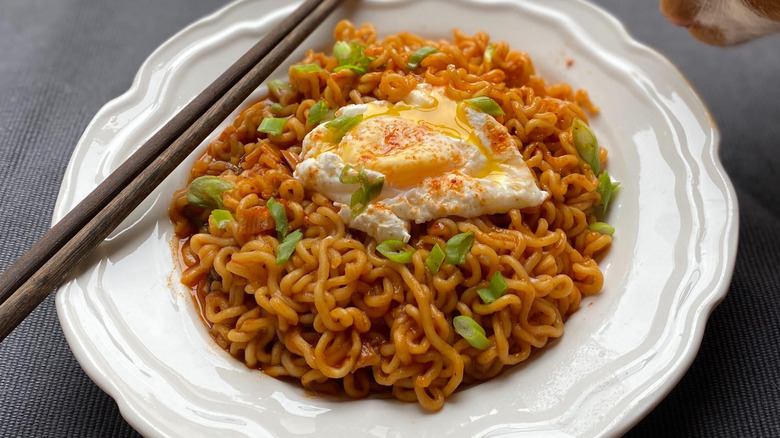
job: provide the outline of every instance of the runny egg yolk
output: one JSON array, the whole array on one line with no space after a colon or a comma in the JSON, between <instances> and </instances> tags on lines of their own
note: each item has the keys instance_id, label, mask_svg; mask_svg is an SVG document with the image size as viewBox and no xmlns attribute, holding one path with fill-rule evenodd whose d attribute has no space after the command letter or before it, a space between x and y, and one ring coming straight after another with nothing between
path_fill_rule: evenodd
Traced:
<instances>
[{"instance_id":1,"label":"runny egg yolk","mask_svg":"<svg viewBox=\"0 0 780 438\"><path fill-rule=\"evenodd\" d=\"M485 147L469 121L462 103L437 93L421 105L402 102L395 104L381 103L368 103L361 123L350 131L350 135L345 137L339 145L339 154L346 163L362 164L366 168L382 173L388 184L398 187L412 186L429 177L434 177L464 167L472 154L463 149L464 143L472 145L469 149L476 147L487 164L473 177L483 177L498 167L491 150Z\"/></svg>"}]
</instances>

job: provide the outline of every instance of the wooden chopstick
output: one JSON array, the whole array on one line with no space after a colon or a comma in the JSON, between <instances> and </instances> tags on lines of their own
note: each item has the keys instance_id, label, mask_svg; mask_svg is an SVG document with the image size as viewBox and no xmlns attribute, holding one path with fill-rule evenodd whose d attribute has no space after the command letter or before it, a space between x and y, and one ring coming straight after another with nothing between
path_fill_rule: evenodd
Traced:
<instances>
[{"instance_id":1,"label":"wooden chopstick","mask_svg":"<svg viewBox=\"0 0 780 438\"><path fill-rule=\"evenodd\" d=\"M304 39L340 4L343 0L309 0L267 35L244 56L158 132L69 214L49 231L26 253L0 277L0 291L3 295L0 307L0 342L48 295L59 285L94 248L102 241L236 108L273 72Z\"/></svg>"},{"instance_id":2,"label":"wooden chopstick","mask_svg":"<svg viewBox=\"0 0 780 438\"><path fill-rule=\"evenodd\" d=\"M179 112L146 142L114 172L61 220L0 276L0 303L4 302L50 258L100 211L108 199L114 198L125 187L167 147L189 127L254 66L264 58L289 32L296 25L309 15L323 0L308 0L267 34L254 46Z\"/></svg>"}]
</instances>

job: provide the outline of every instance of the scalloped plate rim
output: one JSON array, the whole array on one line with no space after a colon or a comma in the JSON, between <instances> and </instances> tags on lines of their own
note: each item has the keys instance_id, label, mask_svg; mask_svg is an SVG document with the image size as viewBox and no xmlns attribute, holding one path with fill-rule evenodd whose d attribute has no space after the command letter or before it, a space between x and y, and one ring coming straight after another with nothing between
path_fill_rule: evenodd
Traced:
<instances>
[{"instance_id":1,"label":"scalloped plate rim","mask_svg":"<svg viewBox=\"0 0 780 438\"><path fill-rule=\"evenodd\" d=\"M623 433L633 426L670 392L685 373L695 358L702 341L706 322L713 309L725 298L734 268L738 235L737 231L739 223L736 194L717 154L720 148L720 134L712 118L693 87L688 84L710 121L712 132L710 157L716 173L721 179L715 182L723 184L727 210L732 213L724 231L728 241L724 246L726 271L710 294L704 298L699 307L691 309L695 316L688 342L682 343L678 364L667 368L667 377L654 392L654 396L645 398L645 403L640 403L632 414L623 416L610 432ZM136 74L130 87L126 92L110 101L99 110L87 126L72 155L55 205L52 224L66 213L64 203L77 157L89 147L86 141L100 119L113 112L137 96L150 74L155 59L178 40L185 37L194 29L218 20L231 9L245 1L240 0L229 4L189 25L162 43L143 63ZM78 323L67 312L62 294L57 293L57 311L67 341L80 365L93 381L116 401L124 418L137 430L145 435L160 434L161 430L143 418L143 410L133 405L120 387L115 384L105 371L91 361L91 353L74 331L73 325ZM624 43L661 63L674 68L683 80L688 81L671 62L657 51L636 41L620 21L600 7L580 0L568 0L580 4L596 12L609 22ZM480 3L486 1L474 0L461 0L468 3ZM404 3L410 0L400 0L395 2ZM485 3L497 3L489 0Z\"/></svg>"}]
</instances>

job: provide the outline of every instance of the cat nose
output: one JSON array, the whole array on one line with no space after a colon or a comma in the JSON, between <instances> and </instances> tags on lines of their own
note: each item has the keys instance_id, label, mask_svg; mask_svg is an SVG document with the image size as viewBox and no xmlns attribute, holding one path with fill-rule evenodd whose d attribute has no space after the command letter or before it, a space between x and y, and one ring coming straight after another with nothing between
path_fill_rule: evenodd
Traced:
<instances>
[{"instance_id":1,"label":"cat nose","mask_svg":"<svg viewBox=\"0 0 780 438\"><path fill-rule=\"evenodd\" d=\"M691 26L694 22L700 8L700 0L660 0L660 10L667 18L671 22L676 25L686 27Z\"/></svg>"}]
</instances>

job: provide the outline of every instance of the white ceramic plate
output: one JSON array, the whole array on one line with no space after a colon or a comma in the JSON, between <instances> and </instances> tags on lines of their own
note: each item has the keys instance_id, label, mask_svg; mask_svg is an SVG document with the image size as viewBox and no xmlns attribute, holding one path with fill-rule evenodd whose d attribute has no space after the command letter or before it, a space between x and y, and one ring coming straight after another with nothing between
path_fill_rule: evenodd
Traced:
<instances>
[{"instance_id":1,"label":"white ceramic plate","mask_svg":"<svg viewBox=\"0 0 780 438\"><path fill-rule=\"evenodd\" d=\"M717 158L718 134L702 103L674 67L656 53L632 40L619 23L604 12L578 0L543 0L527 1L467 0L377 1L344 4L289 59L300 59L306 47L326 49L333 44L331 33L336 21L346 17L356 23L374 22L382 36L407 29L432 38L448 38L453 26L471 34L481 29L531 55L539 73L550 82L564 81L588 90L603 112L591 122L601 142L609 151L609 172L623 184L608 220L618 228L613 245L602 265L606 275L603 293L584 302L581 310L567 322L564 338L497 378L455 393L438 414L426 413L416 405L380 398L353 401L310 396L297 384L283 382L244 367L211 341L174 269L169 242L173 235L166 211L173 191L186 183L188 171L200 149L160 186L57 294L57 310L69 344L86 373L116 400L125 419L145 436L439 436L448 433L458 436L534 435L579 436L611 435L624 432L646 414L679 380L697 353L707 316L727 290L733 268L737 239L737 215L735 194ZM56 222L169 118L294 7L270 0L245 0L233 4L183 30L155 51L141 68L130 90L104 107L87 128L72 157L53 216ZM283 78L287 63L274 76Z\"/></svg>"}]
</instances>

